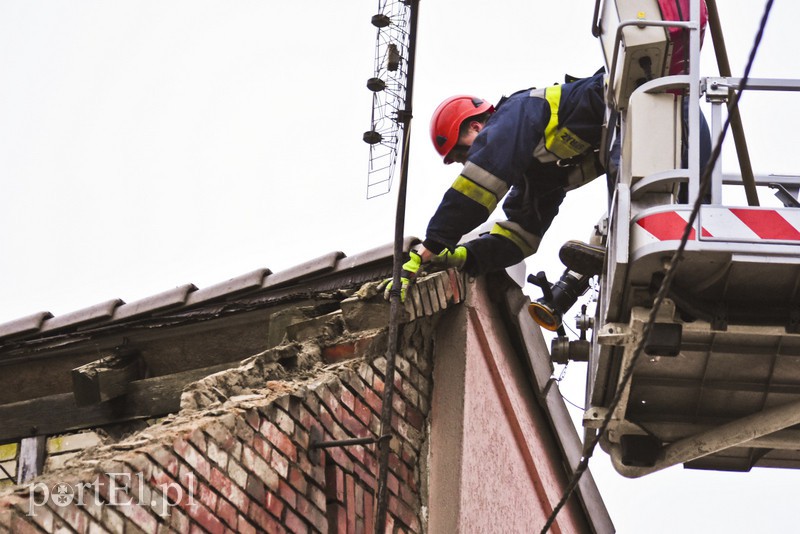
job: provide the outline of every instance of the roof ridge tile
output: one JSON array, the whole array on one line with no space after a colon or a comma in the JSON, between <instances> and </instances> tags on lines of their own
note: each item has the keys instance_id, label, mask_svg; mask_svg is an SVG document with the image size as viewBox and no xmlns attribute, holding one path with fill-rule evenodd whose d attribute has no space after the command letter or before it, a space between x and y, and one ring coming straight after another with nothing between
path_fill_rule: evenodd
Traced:
<instances>
[{"instance_id":1,"label":"roof ridge tile","mask_svg":"<svg viewBox=\"0 0 800 534\"><path fill-rule=\"evenodd\" d=\"M111 318L118 307L126 303L120 299L112 299L82 309L50 318L44 321L39 331L42 332L50 331L69 326L75 326L89 322L97 321Z\"/></svg>"},{"instance_id":2,"label":"roof ridge tile","mask_svg":"<svg viewBox=\"0 0 800 534\"><path fill-rule=\"evenodd\" d=\"M0 325L0 338L37 331L41 328L43 321L53 317L52 313L47 311L43 312L39 312L1 324Z\"/></svg>"},{"instance_id":3,"label":"roof ridge tile","mask_svg":"<svg viewBox=\"0 0 800 534\"><path fill-rule=\"evenodd\" d=\"M198 289L194 284L186 284L152 296L141 299L131 303L125 304L117 308L113 316L113 320L117 320L128 319L184 304L189 293Z\"/></svg>"}]
</instances>

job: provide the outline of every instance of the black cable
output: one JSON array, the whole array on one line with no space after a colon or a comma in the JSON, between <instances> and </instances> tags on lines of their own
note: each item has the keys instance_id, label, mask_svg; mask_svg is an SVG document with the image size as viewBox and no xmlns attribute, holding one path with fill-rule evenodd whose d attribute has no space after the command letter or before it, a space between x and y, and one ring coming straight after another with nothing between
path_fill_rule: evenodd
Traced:
<instances>
[{"instance_id":1,"label":"black cable","mask_svg":"<svg viewBox=\"0 0 800 534\"><path fill-rule=\"evenodd\" d=\"M561 393L561 397L564 401L572 406L577 409L583 411L585 411L585 407L580 406L577 404L571 401L566 397L562 394Z\"/></svg>"},{"instance_id":2,"label":"black cable","mask_svg":"<svg viewBox=\"0 0 800 534\"><path fill-rule=\"evenodd\" d=\"M629 365L623 374L615 395L603 420L589 444L584 447L584 453L561 499L551 513L540 533L545 534L549 529L577 486L583 473L588 469L588 463L600 439L607 428L625 389L632 378L633 370L651 330L657 313L670 288L677 264L682 260L682 255L700 208L703 199L710 187L710 175L721 153L721 147L730 125L731 117L729 113L715 147L700 179L700 190L694 203L692 211L684 229L679 246L672 256L666 274L657 294L641 336L635 348ZM730 107L737 107L742 93L745 89L756 53L762 39L767 20L774 0L767 0L758 31L751 50L739 90L734 93Z\"/></svg>"}]
</instances>

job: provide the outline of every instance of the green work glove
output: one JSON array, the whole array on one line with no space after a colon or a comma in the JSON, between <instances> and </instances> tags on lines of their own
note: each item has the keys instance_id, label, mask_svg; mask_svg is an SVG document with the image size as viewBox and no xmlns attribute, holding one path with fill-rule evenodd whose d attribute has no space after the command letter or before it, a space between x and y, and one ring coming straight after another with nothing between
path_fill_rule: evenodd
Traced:
<instances>
[{"instance_id":1,"label":"green work glove","mask_svg":"<svg viewBox=\"0 0 800 534\"><path fill-rule=\"evenodd\" d=\"M459 246L453 251L446 249L431 259L431 263L434 265L445 268L454 268L461 269L466 261L467 257L467 250L464 246Z\"/></svg>"},{"instance_id":2,"label":"green work glove","mask_svg":"<svg viewBox=\"0 0 800 534\"><path fill-rule=\"evenodd\" d=\"M409 253L409 260L403 264L401 274L401 285L400 298L401 302L404 302L408 286L416 279L419 270L422 264L421 256L415 251L412 249ZM393 280L390 279L383 282L384 289L384 298L389 301L390 298L391 290L393 286Z\"/></svg>"}]
</instances>

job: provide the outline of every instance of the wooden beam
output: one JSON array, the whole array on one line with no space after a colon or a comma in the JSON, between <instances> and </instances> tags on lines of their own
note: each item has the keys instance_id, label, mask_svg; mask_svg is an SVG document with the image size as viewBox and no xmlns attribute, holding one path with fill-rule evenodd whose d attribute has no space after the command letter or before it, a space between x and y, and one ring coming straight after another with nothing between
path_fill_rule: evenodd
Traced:
<instances>
[{"instance_id":1,"label":"wooden beam","mask_svg":"<svg viewBox=\"0 0 800 534\"><path fill-rule=\"evenodd\" d=\"M164 376L129 382L127 394L109 401L83 406L77 404L73 393L56 394L31 400L0 405L0 443L36 436L47 436L133 420L156 417L179 411L181 392L185 386L214 373L239 366L240 362L236 361Z\"/></svg>"},{"instance_id":2,"label":"wooden beam","mask_svg":"<svg viewBox=\"0 0 800 534\"><path fill-rule=\"evenodd\" d=\"M21 485L30 480L42 474L44 469L47 436L36 436L22 439L20 444L20 448L17 472L17 484Z\"/></svg>"},{"instance_id":3,"label":"wooden beam","mask_svg":"<svg viewBox=\"0 0 800 534\"><path fill-rule=\"evenodd\" d=\"M145 365L138 352L130 350L126 351L115 351L104 357L79 367L72 370L73 391L77 406L83 406L95 404L119 397L125 394L131 382L144 378L145 372Z\"/></svg>"}]
</instances>

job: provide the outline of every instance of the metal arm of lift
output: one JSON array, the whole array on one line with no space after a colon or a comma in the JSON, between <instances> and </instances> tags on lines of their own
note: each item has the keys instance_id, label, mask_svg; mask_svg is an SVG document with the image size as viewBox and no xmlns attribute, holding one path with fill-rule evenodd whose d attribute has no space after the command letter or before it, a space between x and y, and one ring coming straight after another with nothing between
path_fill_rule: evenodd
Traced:
<instances>
[{"instance_id":1,"label":"metal arm of lift","mask_svg":"<svg viewBox=\"0 0 800 534\"><path fill-rule=\"evenodd\" d=\"M800 423L800 400L759 412L675 442L663 448L661 458L651 467L636 467L623 465L619 462L620 454L611 454L616 470L627 477L636 478L676 465L688 462L733 447L745 444L753 440L793 426ZM621 446L606 442L605 446L612 450Z\"/></svg>"}]
</instances>

